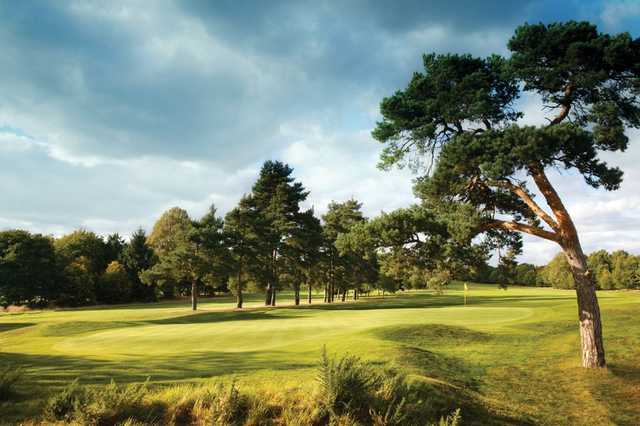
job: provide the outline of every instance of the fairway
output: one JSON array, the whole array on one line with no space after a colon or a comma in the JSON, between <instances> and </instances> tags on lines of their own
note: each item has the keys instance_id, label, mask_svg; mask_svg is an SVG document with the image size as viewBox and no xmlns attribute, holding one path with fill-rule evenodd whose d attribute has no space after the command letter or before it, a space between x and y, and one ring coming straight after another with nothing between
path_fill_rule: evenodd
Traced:
<instances>
[{"instance_id":1,"label":"fairway","mask_svg":"<svg viewBox=\"0 0 640 426\"><path fill-rule=\"evenodd\" d=\"M566 422L590 424L640 424L640 368L636 362L640 353L640 292L601 292L609 366L606 372L580 369L578 333L575 318L575 296L572 291L516 287L500 291L496 286L471 284L466 306L461 285L454 285L440 296L427 291L407 292L393 296L364 298L357 302L295 307L259 308L259 297L250 298L245 312L233 312L231 298L208 299L194 315L185 303L175 302L108 308L4 314L0 319L0 362L24 366L28 375L22 385L23 401L1 406L10 420L32 413L48 392L78 377L82 383L126 382L150 381L157 384L235 378L244 389L302 387L313 385L316 365L323 345L333 355L353 354L380 365L402 369L414 380L429 380L450 387L451 391L480 402L489 416L502 415L512 423L525 422L548 423ZM283 295L280 302L288 303L288 296Z\"/></svg>"},{"instance_id":2,"label":"fairway","mask_svg":"<svg viewBox=\"0 0 640 426\"><path fill-rule=\"evenodd\" d=\"M1 316L0 362L25 366L28 376L21 389L26 397L22 402L3 405L9 419L33 412L47 392L78 377L84 383L105 383L112 378L121 383L143 381L149 376L152 383L208 380L212 377L237 380L244 388L304 387L312 385L321 348L326 345L329 354L355 354L376 364L399 368L415 380L429 380L443 384L481 402L489 414L500 414L515 422L557 423L569 419L578 423L601 424L638 424L640 420L640 368L636 362L640 354L640 292L601 292L609 363L608 373L580 369L574 295L572 291L515 287L502 291L491 285L471 285L466 306L461 286L456 285L441 295L425 292L409 292L395 296L363 298L358 302L262 309L256 296L248 305L254 306L243 312L233 312L230 298L209 299L195 315L180 302L110 308L35 312Z\"/></svg>"}]
</instances>

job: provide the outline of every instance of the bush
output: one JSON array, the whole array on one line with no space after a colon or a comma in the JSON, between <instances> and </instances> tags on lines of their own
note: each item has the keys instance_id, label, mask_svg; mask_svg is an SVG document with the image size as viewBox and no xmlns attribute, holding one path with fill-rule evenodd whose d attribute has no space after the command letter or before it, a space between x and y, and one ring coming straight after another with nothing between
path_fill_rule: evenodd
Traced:
<instances>
[{"instance_id":1,"label":"bush","mask_svg":"<svg viewBox=\"0 0 640 426\"><path fill-rule=\"evenodd\" d=\"M208 424L212 424L230 426L242 425L247 416L250 405L249 399L241 394L233 382L227 391L221 385L217 396L210 407L200 410L198 404L194 408L194 413L202 412L202 415L197 417L205 418Z\"/></svg>"},{"instance_id":2,"label":"bush","mask_svg":"<svg viewBox=\"0 0 640 426\"><path fill-rule=\"evenodd\" d=\"M75 381L49 399L44 412L45 424L60 422L75 424L139 426L148 424L245 426L280 425L347 426L363 425L390 426L429 424L436 426L457 426L461 420L459 410L448 416L440 417L451 410L447 404L441 404L431 388L407 383L405 377L392 371L378 369L355 357L347 356L340 359L330 359L323 350L318 375L318 387L316 392L310 392L307 388L293 389L283 392L243 394L235 384L211 383L200 385L178 385L152 391L144 384L118 385L113 381L106 386L82 387Z\"/></svg>"},{"instance_id":3,"label":"bush","mask_svg":"<svg viewBox=\"0 0 640 426\"><path fill-rule=\"evenodd\" d=\"M374 373L371 369L356 357L348 356L336 361L327 357L326 350L323 350L317 380L320 385L319 400L321 406L331 418L351 413L359 420L366 420L370 409L374 404L372 395L380 383L380 377Z\"/></svg>"},{"instance_id":4,"label":"bush","mask_svg":"<svg viewBox=\"0 0 640 426\"><path fill-rule=\"evenodd\" d=\"M458 409L449 415L440 419L438 423L437 423L432 426L457 426L461 424L461 418L460 409Z\"/></svg>"},{"instance_id":5,"label":"bush","mask_svg":"<svg viewBox=\"0 0 640 426\"><path fill-rule=\"evenodd\" d=\"M59 392L51 396L47 401L44 411L44 417L48 420L70 420L73 416L74 411L82 393L81 389L78 384L78 379L75 380Z\"/></svg>"},{"instance_id":6,"label":"bush","mask_svg":"<svg viewBox=\"0 0 640 426\"><path fill-rule=\"evenodd\" d=\"M149 421L154 420L155 410L151 410L143 405L143 400L148 392L147 383L119 386L113 381L107 386L94 388L80 387L76 380L56 394L49 398L45 407L44 417L48 420L74 421L84 424L114 424L127 421Z\"/></svg>"},{"instance_id":7,"label":"bush","mask_svg":"<svg viewBox=\"0 0 640 426\"><path fill-rule=\"evenodd\" d=\"M131 300L132 289L132 285L126 270L119 262L114 261L109 264L97 283L96 290L97 300L102 303L110 304L121 303L125 303Z\"/></svg>"},{"instance_id":8,"label":"bush","mask_svg":"<svg viewBox=\"0 0 640 426\"><path fill-rule=\"evenodd\" d=\"M7 366L0 370L0 401L5 401L12 397L15 393L15 386L22 377L22 370L11 365L7 365Z\"/></svg>"}]
</instances>

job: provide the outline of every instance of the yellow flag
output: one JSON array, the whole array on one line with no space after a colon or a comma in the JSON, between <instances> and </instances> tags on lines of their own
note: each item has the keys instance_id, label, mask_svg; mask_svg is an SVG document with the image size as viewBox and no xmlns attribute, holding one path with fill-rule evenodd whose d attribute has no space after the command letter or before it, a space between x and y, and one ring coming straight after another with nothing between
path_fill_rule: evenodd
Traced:
<instances>
[{"instance_id":1,"label":"yellow flag","mask_svg":"<svg viewBox=\"0 0 640 426\"><path fill-rule=\"evenodd\" d=\"M468 287L467 283L464 283L464 291L468 291Z\"/></svg>"}]
</instances>

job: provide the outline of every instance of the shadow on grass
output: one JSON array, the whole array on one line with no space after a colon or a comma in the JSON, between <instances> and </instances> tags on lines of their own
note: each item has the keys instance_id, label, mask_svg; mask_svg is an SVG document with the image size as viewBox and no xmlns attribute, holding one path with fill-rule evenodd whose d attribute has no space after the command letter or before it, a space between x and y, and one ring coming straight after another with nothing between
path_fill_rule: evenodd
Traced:
<instances>
[{"instance_id":1,"label":"shadow on grass","mask_svg":"<svg viewBox=\"0 0 640 426\"><path fill-rule=\"evenodd\" d=\"M187 324L214 323L230 321L263 320L268 320L289 318L298 317L296 316L284 314L280 312L276 315L270 314L269 311L223 311L219 312L211 312L197 313L181 316L155 320L144 321L143 324Z\"/></svg>"},{"instance_id":2,"label":"shadow on grass","mask_svg":"<svg viewBox=\"0 0 640 426\"><path fill-rule=\"evenodd\" d=\"M0 323L0 333L14 330L22 328L29 327L35 325L34 323Z\"/></svg>"},{"instance_id":3,"label":"shadow on grass","mask_svg":"<svg viewBox=\"0 0 640 426\"><path fill-rule=\"evenodd\" d=\"M636 364L618 363L611 363L607 365L608 370L614 375L626 381L634 382L638 385L638 389L640 392L640 366Z\"/></svg>"},{"instance_id":4,"label":"shadow on grass","mask_svg":"<svg viewBox=\"0 0 640 426\"><path fill-rule=\"evenodd\" d=\"M486 344L492 340L492 335L463 327L438 324L429 325L384 327L373 330L372 334L382 339L403 344L399 348L399 364L412 366L426 376L449 383L456 386L468 388L477 391L480 385L479 378L483 371L481 367L466 363L463 359L445 354L437 349L455 346L466 346L476 344Z\"/></svg>"},{"instance_id":5,"label":"shadow on grass","mask_svg":"<svg viewBox=\"0 0 640 426\"><path fill-rule=\"evenodd\" d=\"M524 415L518 416L505 414L504 410L484 400L477 393L463 389L455 388L445 384L430 383L424 382L422 383L415 383L414 386L421 388L421 392L428 395L424 403L429 404L436 413L440 416L445 416L451 412L452 407L460 408L462 419L462 424L467 425L518 425L527 426L537 424L534 420Z\"/></svg>"},{"instance_id":6,"label":"shadow on grass","mask_svg":"<svg viewBox=\"0 0 640 426\"><path fill-rule=\"evenodd\" d=\"M462 294L446 294L442 295L424 294L412 294L410 295L401 295L384 299L377 297L373 299L364 298L358 303L352 303L334 302L330 304L315 304L300 306L305 309L326 311L339 310L367 310L390 309L443 308L457 306L480 306L494 304L502 305L506 302L520 303L553 301L562 302L575 300L575 297L569 296L527 296L509 295L504 297L500 296L490 296L476 295L468 297L466 304Z\"/></svg>"},{"instance_id":7,"label":"shadow on grass","mask_svg":"<svg viewBox=\"0 0 640 426\"><path fill-rule=\"evenodd\" d=\"M263 370L292 370L313 367L316 363L308 363L292 360L283 353L271 351L272 352L244 352L241 357L236 353L214 352L191 352L178 356L156 356L152 358L132 358L128 360L109 361L54 355L38 355L14 353L0 353L0 365L7 364L23 368L25 373L24 385L36 392L52 387L62 386L77 378L84 384L106 384L112 379L119 383L141 382L149 378L154 382L177 381L188 381L227 375L242 375Z\"/></svg>"},{"instance_id":8,"label":"shadow on grass","mask_svg":"<svg viewBox=\"0 0 640 426\"><path fill-rule=\"evenodd\" d=\"M278 312L277 315L271 314L266 311L250 311L246 312L228 311L221 311L217 312L199 312L173 317L154 320L126 321L70 321L57 323L45 324L38 330L38 334L45 337L57 337L79 335L79 334L125 328L137 327L151 325L168 325L217 323L229 321L264 320L290 318L294 316L284 314L283 312ZM19 326L23 324L15 324ZM0 332L3 331L0 327Z\"/></svg>"}]
</instances>

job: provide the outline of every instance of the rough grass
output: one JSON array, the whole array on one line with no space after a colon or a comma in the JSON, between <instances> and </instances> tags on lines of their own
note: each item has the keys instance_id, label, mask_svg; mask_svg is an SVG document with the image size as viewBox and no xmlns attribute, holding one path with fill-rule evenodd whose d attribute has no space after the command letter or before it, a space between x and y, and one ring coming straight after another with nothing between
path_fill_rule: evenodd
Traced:
<instances>
[{"instance_id":1,"label":"rough grass","mask_svg":"<svg viewBox=\"0 0 640 426\"><path fill-rule=\"evenodd\" d=\"M49 396L78 377L81 384L142 383L149 377L153 389L175 384L198 385L213 379L230 381L235 379L239 388L248 393L270 393L277 399L291 391L302 395L314 385L318 355L324 345L330 355L358 355L370 365L401 371L413 385L429 387L430 405L443 414L460 407L464 424L640 424L640 315L640 292L627 291L599 293L602 306L608 364L607 371L586 371L580 368L575 296L572 291L512 287L505 291L489 285L472 285L465 306L461 286L455 286L441 295L415 291L394 297L361 299L358 303L260 309L232 312L232 298L213 299L201 302L201 312L192 315L187 304L176 302L109 308L0 314L0 363L22 366L25 375L16 387L19 397L0 406L4 421L11 423L39 414ZM256 295L247 305L258 306L261 299Z\"/></svg>"}]
</instances>

